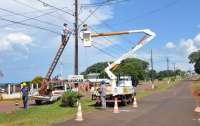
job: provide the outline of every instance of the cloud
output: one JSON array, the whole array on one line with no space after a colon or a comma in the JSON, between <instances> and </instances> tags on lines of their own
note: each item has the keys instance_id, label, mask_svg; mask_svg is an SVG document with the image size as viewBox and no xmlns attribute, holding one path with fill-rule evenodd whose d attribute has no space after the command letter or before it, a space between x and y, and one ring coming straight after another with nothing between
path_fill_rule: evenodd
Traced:
<instances>
[{"instance_id":1,"label":"cloud","mask_svg":"<svg viewBox=\"0 0 200 126\"><path fill-rule=\"evenodd\" d=\"M200 32L199 35L198 33L194 39L194 41L197 46L200 46Z\"/></svg>"},{"instance_id":2,"label":"cloud","mask_svg":"<svg viewBox=\"0 0 200 126\"><path fill-rule=\"evenodd\" d=\"M175 48L176 47L174 43L172 42L167 42L165 46L167 48L172 49L170 48Z\"/></svg>"},{"instance_id":3,"label":"cloud","mask_svg":"<svg viewBox=\"0 0 200 126\"><path fill-rule=\"evenodd\" d=\"M187 54L189 54L193 52L198 50L198 49L195 44L193 39L182 39L180 43L180 47L184 48L187 52Z\"/></svg>"},{"instance_id":4,"label":"cloud","mask_svg":"<svg viewBox=\"0 0 200 126\"><path fill-rule=\"evenodd\" d=\"M29 45L31 45L32 41L32 38L29 36L25 34L20 32L15 32L17 33L11 33L4 35L1 37L0 38L0 52L10 52L17 51L17 49L27 49L28 44Z\"/></svg>"}]
</instances>

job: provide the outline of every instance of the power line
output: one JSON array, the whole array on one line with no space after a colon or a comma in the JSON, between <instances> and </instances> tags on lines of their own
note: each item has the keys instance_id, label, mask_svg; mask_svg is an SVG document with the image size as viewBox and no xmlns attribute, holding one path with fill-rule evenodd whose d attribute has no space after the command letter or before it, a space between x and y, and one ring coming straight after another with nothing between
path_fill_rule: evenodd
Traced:
<instances>
[{"instance_id":1,"label":"power line","mask_svg":"<svg viewBox=\"0 0 200 126\"><path fill-rule=\"evenodd\" d=\"M97 7L92 11L90 13L82 22L79 26L79 27L82 26L93 14L102 6L99 6Z\"/></svg>"},{"instance_id":2,"label":"power line","mask_svg":"<svg viewBox=\"0 0 200 126\"><path fill-rule=\"evenodd\" d=\"M40 13L42 13L37 10L33 10L35 11L23 12L20 13L25 15L26 14ZM1 15L1 17L9 17L14 15L12 14L8 14L4 15ZM52 8L51 9L47 9L43 11L55 10Z\"/></svg>"},{"instance_id":3,"label":"power line","mask_svg":"<svg viewBox=\"0 0 200 126\"><path fill-rule=\"evenodd\" d=\"M110 5L117 4L128 1L130 0L104 0L106 1L96 3L86 4L81 4L81 6L86 7L100 6Z\"/></svg>"},{"instance_id":4,"label":"power line","mask_svg":"<svg viewBox=\"0 0 200 126\"><path fill-rule=\"evenodd\" d=\"M106 51L105 51L97 46L93 44L92 47L93 47L103 53L113 58L117 58L116 57Z\"/></svg>"},{"instance_id":5,"label":"power line","mask_svg":"<svg viewBox=\"0 0 200 126\"><path fill-rule=\"evenodd\" d=\"M135 18L127 19L123 20L118 22L119 23L114 23L112 24L124 23L125 21L126 24L131 23L135 20L139 18L144 18L145 17L153 14L161 11L165 9L175 5L176 4L177 4L182 0L175 0L171 2L164 5L160 7L147 12L144 12L143 14L133 17Z\"/></svg>"},{"instance_id":6,"label":"power line","mask_svg":"<svg viewBox=\"0 0 200 126\"><path fill-rule=\"evenodd\" d=\"M31 27L39 29L53 33L58 35L62 35L59 33L54 31L47 28L42 27L30 24L28 24L16 21L11 20L4 18L0 17L0 21L1 20L13 23L18 24L29 27Z\"/></svg>"},{"instance_id":7,"label":"power line","mask_svg":"<svg viewBox=\"0 0 200 126\"><path fill-rule=\"evenodd\" d=\"M14 0L13 1L21 5L32 9L35 10L42 12L43 11L39 9L32 6L30 6L30 5L20 1ZM59 16L60 17L53 15L49 14L49 16L54 17L57 17L61 19L62 18L62 20L67 21L68 23L72 23L71 22L67 20L62 17ZM64 9L65 8L67 7L65 7L63 8L62 8L58 11L60 11ZM52 7L50 8L54 9L56 8ZM58 10L57 8L56 10ZM70 11L71 11L71 10L70 9ZM64 11L62 11L62 12L63 12ZM57 19L58 18L56 18L56 19Z\"/></svg>"},{"instance_id":8,"label":"power line","mask_svg":"<svg viewBox=\"0 0 200 126\"><path fill-rule=\"evenodd\" d=\"M44 5L45 5L58 10L62 12L66 13L72 16L73 16L75 15L64 10L50 4L41 0L35 0L43 4Z\"/></svg>"},{"instance_id":9,"label":"power line","mask_svg":"<svg viewBox=\"0 0 200 126\"><path fill-rule=\"evenodd\" d=\"M11 13L15 15L21 16L27 18L25 21L28 20L33 20L37 21L41 23L43 23L54 26L58 27L62 27L60 26L46 21L42 21L36 18L29 17L22 14L11 11L3 8L0 8L0 10ZM39 15L39 17L40 17L40 16Z\"/></svg>"}]
</instances>

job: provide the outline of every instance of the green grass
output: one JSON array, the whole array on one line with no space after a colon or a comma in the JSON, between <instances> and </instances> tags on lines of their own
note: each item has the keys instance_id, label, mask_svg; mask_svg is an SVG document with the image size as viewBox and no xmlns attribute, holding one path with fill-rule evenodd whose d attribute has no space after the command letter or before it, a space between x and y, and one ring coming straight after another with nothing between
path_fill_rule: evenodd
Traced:
<instances>
[{"instance_id":1,"label":"green grass","mask_svg":"<svg viewBox=\"0 0 200 126\"><path fill-rule=\"evenodd\" d=\"M192 83L192 88L195 89L200 89L200 81L196 81Z\"/></svg>"},{"instance_id":2,"label":"green grass","mask_svg":"<svg viewBox=\"0 0 200 126\"><path fill-rule=\"evenodd\" d=\"M0 113L0 126L48 126L53 123L60 122L64 121L73 117L74 117L77 110L76 107L60 107L60 102L55 102L57 103L46 105L34 106L30 108L27 110L17 110L17 111L10 114L6 114ZM93 103L90 100L86 99L82 100L81 101L83 110L85 111L83 112L89 112L94 110L94 108L89 106L90 105Z\"/></svg>"},{"instance_id":3,"label":"green grass","mask_svg":"<svg viewBox=\"0 0 200 126\"><path fill-rule=\"evenodd\" d=\"M137 91L137 96L139 99L145 96L147 96L151 94L156 92L160 92L164 91L168 89L174 85L177 84L179 84L179 81L177 81L173 84L172 83L168 84L167 85L167 81L162 81L162 82L158 84L155 88L155 89L152 90L152 89L141 90Z\"/></svg>"}]
</instances>

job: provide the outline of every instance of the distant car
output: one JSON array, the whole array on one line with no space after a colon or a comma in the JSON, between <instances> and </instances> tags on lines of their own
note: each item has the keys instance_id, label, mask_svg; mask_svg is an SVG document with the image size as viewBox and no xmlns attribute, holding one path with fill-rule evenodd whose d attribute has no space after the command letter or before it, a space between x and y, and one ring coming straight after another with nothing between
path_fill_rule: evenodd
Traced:
<instances>
[{"instance_id":1,"label":"distant car","mask_svg":"<svg viewBox=\"0 0 200 126\"><path fill-rule=\"evenodd\" d=\"M1 88L0 89L0 93L4 93L5 91L5 89Z\"/></svg>"}]
</instances>

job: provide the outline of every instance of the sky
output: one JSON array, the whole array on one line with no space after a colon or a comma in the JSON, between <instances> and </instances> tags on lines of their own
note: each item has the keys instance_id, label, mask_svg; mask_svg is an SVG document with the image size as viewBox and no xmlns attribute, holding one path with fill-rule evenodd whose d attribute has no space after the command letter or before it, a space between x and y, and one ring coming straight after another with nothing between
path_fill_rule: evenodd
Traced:
<instances>
[{"instance_id":1,"label":"sky","mask_svg":"<svg viewBox=\"0 0 200 126\"><path fill-rule=\"evenodd\" d=\"M90 32L99 32L122 31L140 29L150 29L156 33L157 37L130 57L136 57L145 60L149 63L150 57L150 50L153 49L153 54L154 68L158 71L166 69L166 58L168 57L170 61L170 69L173 69L174 63L177 69L188 70L193 70L192 65L188 63L188 56L191 52L196 51L200 48L200 15L198 17L200 1L198 0L153 0L149 1L145 0L115 0L118 2L113 2L99 6L93 6L101 3L105 3L106 0L79 0L79 19L88 24ZM0 0L0 71L4 76L0 78L0 83L7 83L20 82L33 79L36 75L45 76L45 75L60 44L60 34L62 32L64 22L68 24L70 30L73 30L74 16L73 18L74 8L74 0L40 0L48 4L41 3L37 0ZM128 51L141 36L141 34L134 34L129 35L95 38L93 41L93 45L98 48L90 47L87 48L83 47L83 42L79 39L79 73L83 72L88 66L98 62L115 60ZM63 53L53 74L53 76L58 75L66 75L73 74L74 68L74 36L72 36ZM18 22L27 24L30 26L19 24L15 24ZM86 21L88 15L92 15ZM44 29L34 28L35 26L39 27ZM16 21L14 23L8 21Z\"/></svg>"}]
</instances>

